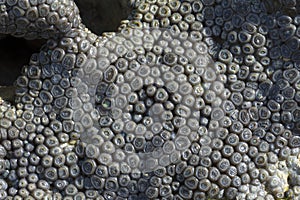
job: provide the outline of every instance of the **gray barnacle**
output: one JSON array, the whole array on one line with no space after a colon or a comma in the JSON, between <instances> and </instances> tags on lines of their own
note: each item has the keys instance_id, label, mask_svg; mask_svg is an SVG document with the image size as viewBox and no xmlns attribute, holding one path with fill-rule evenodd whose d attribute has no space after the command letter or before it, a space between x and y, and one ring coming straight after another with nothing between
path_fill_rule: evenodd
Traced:
<instances>
[{"instance_id":1,"label":"gray barnacle","mask_svg":"<svg viewBox=\"0 0 300 200\"><path fill-rule=\"evenodd\" d=\"M190 199L199 197L240 199L283 198L291 183L289 177L298 178L298 154L294 149L299 148L297 103L299 99L297 79L298 69L292 63L283 65L282 57L298 61L297 42L297 31L292 17L279 14L275 17L267 13L280 8L267 2L242 2L194 0L186 1L144 0L130 1L135 10L130 19L121 23L120 33L107 33L100 37L93 34L80 21L77 9L73 1L54 1L38 4L34 1L7 1L7 10L16 26L4 27L3 32L26 38L55 38L32 57L30 65L25 67L22 76L17 80L16 108L1 104L0 121L4 160L8 158L11 169L4 178L12 189L7 192L9 196L15 196L19 189L19 198L25 197L36 188L33 197L39 199L45 190L48 195L59 198L103 198L112 199L118 196L122 198L167 198ZM29 21L33 25L26 28ZM16 178L21 178L17 186Z\"/></svg>"}]
</instances>

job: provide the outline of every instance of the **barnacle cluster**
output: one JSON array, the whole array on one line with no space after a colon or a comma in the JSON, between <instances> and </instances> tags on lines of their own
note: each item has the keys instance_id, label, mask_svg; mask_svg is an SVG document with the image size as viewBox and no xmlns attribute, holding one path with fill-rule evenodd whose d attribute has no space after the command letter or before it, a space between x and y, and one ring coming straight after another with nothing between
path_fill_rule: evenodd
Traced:
<instances>
[{"instance_id":1,"label":"barnacle cluster","mask_svg":"<svg viewBox=\"0 0 300 200\"><path fill-rule=\"evenodd\" d=\"M38 53L33 54L16 82L15 102L0 101L0 199L244 199L300 199L300 131L300 80L299 76L300 54L300 10L296 0L142 0L130 1L134 8L128 19L121 22L118 32L95 35L81 21L78 8L72 0L0 0L0 33L31 39L44 38L47 42Z\"/></svg>"}]
</instances>

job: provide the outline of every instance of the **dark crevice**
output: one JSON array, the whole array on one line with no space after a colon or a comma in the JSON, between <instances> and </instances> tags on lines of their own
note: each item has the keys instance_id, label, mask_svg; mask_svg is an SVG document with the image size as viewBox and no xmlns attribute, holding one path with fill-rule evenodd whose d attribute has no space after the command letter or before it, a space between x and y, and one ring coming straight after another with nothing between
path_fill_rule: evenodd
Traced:
<instances>
[{"instance_id":1,"label":"dark crevice","mask_svg":"<svg viewBox=\"0 0 300 200\"><path fill-rule=\"evenodd\" d=\"M21 73L21 70L24 65L28 63L32 54L39 51L40 47L44 42L45 41L37 40L28 41L24 39L16 38L9 36L5 38L0 40L0 86L12 86L14 82Z\"/></svg>"},{"instance_id":2,"label":"dark crevice","mask_svg":"<svg viewBox=\"0 0 300 200\"><path fill-rule=\"evenodd\" d=\"M129 5L128 0L75 0L75 2L79 8L82 19L84 24L91 30L96 34L100 35L104 32L113 32L117 31L121 21L128 18L129 14L131 13L132 9Z\"/></svg>"}]
</instances>

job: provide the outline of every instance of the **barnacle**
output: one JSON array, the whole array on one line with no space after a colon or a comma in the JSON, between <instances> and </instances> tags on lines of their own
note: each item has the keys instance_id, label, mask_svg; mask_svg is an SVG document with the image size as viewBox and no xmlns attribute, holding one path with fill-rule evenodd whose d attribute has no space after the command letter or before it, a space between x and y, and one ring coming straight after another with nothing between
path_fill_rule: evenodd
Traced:
<instances>
[{"instance_id":1,"label":"barnacle","mask_svg":"<svg viewBox=\"0 0 300 200\"><path fill-rule=\"evenodd\" d=\"M27 39L47 39L38 53L34 53L15 83L16 87L13 104L0 98L0 199L204 199L268 199L299 198L300 175L299 166L299 56L299 6L296 1L270 1L144 0L130 0L133 11L127 20L122 21L117 31L96 35L87 28L80 19L79 10L73 0L40 2L24 0L0 0L0 33Z\"/></svg>"}]
</instances>

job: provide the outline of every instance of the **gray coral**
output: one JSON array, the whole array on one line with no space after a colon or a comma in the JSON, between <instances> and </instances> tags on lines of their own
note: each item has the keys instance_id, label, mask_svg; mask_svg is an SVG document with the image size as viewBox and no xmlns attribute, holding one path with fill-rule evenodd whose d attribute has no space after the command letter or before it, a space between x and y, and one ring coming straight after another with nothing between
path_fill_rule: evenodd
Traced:
<instances>
[{"instance_id":1,"label":"gray coral","mask_svg":"<svg viewBox=\"0 0 300 200\"><path fill-rule=\"evenodd\" d=\"M127 20L122 21L118 32L96 36L82 24L77 7L72 0L59 1L53 0L44 1L6 0L0 1L1 11L1 33L27 38L47 38L47 42L38 53L33 54L28 65L24 66L22 74L16 81L16 96L13 105L1 101L0 117L0 199L144 199L264 199L299 198L299 104L299 32L300 16L296 1L255 1L159 0L148 0L132 1L134 10Z\"/></svg>"}]
</instances>

